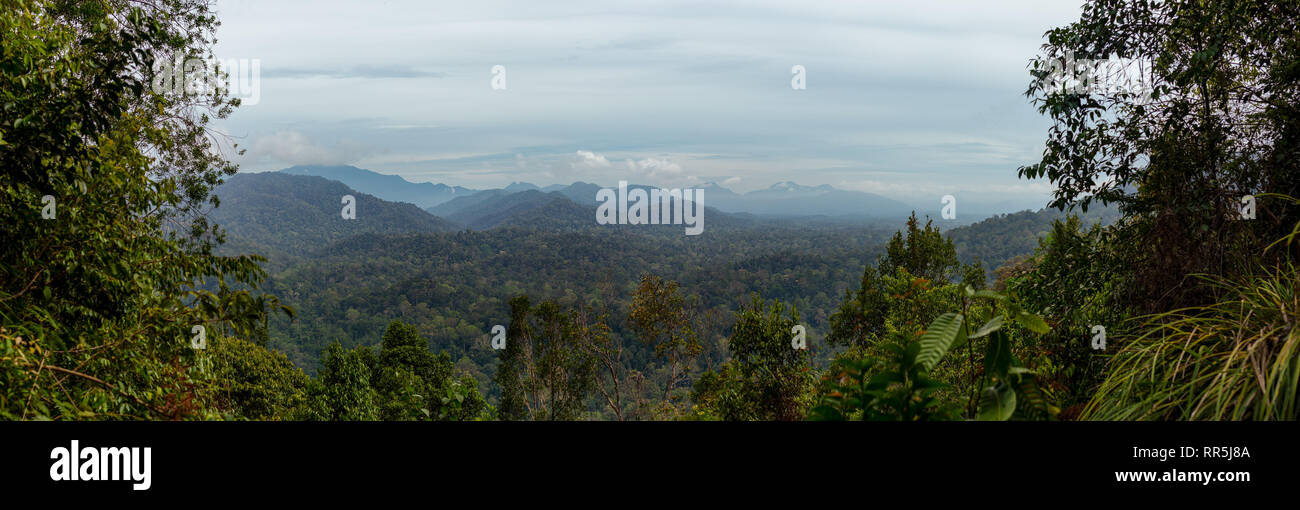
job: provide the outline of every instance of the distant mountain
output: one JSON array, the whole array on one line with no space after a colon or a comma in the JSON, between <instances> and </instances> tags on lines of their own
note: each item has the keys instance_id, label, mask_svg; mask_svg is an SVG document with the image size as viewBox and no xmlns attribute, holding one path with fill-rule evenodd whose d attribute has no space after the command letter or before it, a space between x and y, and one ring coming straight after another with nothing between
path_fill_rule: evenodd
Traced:
<instances>
[{"instance_id":1,"label":"distant mountain","mask_svg":"<svg viewBox=\"0 0 1300 510\"><path fill-rule=\"evenodd\" d=\"M833 220L837 218L858 220L904 218L914 209L910 206L881 196L863 192L839 190L829 185L804 186L789 181L776 184L769 188L741 195L710 181L695 188L704 190L704 202L708 210L734 215L729 219L733 225L748 224L749 220L737 223L743 215L802 217L815 216ZM540 189L528 183L514 183L504 189L484 190L471 195L459 197L426 209L430 213L475 229L489 228L504 217L498 209L505 208L515 212L537 204L538 197L548 193L561 195L578 205L593 207L596 203L596 193L605 186L580 181L569 185L551 185ZM651 185L629 184L628 189L653 189Z\"/></svg>"},{"instance_id":2,"label":"distant mountain","mask_svg":"<svg viewBox=\"0 0 1300 510\"><path fill-rule=\"evenodd\" d=\"M1053 222L1067 217L1067 213L1054 209L1041 209L1037 211L1026 210L1014 213L993 216L976 223L951 229L946 234L953 242L959 259L968 264L979 258L987 270L991 272L1016 256L1033 254L1039 245L1039 239L1051 231ZM1069 213L1079 215L1084 228L1099 222L1108 226L1119 218L1119 212L1116 207L1093 206L1087 214Z\"/></svg>"},{"instance_id":3,"label":"distant mountain","mask_svg":"<svg viewBox=\"0 0 1300 510\"><path fill-rule=\"evenodd\" d=\"M534 190L508 194L503 190L486 190L470 197L465 197L431 208L428 212L444 214L446 219L474 230L484 230L501 227L513 227L548 230L590 229L633 229L639 231L666 232L682 232L684 224L652 225L600 225L596 223L596 210L595 191L599 186L583 183L576 183L561 191L546 192ZM706 206L704 213L705 230L719 228L748 228L763 224L767 221L743 214L731 214ZM648 186L629 186L629 190Z\"/></svg>"},{"instance_id":4,"label":"distant mountain","mask_svg":"<svg viewBox=\"0 0 1300 510\"><path fill-rule=\"evenodd\" d=\"M525 182L513 182L503 189L508 193L513 193L540 189L539 187L533 184Z\"/></svg>"},{"instance_id":5,"label":"distant mountain","mask_svg":"<svg viewBox=\"0 0 1300 510\"><path fill-rule=\"evenodd\" d=\"M462 207L446 216L448 220L475 230L483 230L491 228L508 221L517 224L526 223L528 219L543 220L558 220L564 224L572 223L569 218L547 218L538 210L557 200L578 206L560 193L545 193L536 189L513 193L509 193L502 190L491 190L497 193L485 194L484 199L461 204ZM594 224L594 209L588 214L584 212L583 224ZM551 212L564 212L569 215L576 209L565 207L547 209Z\"/></svg>"},{"instance_id":6,"label":"distant mountain","mask_svg":"<svg viewBox=\"0 0 1300 510\"><path fill-rule=\"evenodd\" d=\"M604 187L594 184L579 181L557 190L551 190L558 192L579 204L596 204L596 193Z\"/></svg>"},{"instance_id":7,"label":"distant mountain","mask_svg":"<svg viewBox=\"0 0 1300 510\"><path fill-rule=\"evenodd\" d=\"M362 233L397 233L454 231L456 226L443 219L431 215L410 204L386 201L355 190L339 182L318 177L273 173L237 174L213 191L220 198L220 206L210 213L209 218L227 231L228 243L221 249L228 253L256 253L266 255L304 255L346 237ZM352 195L356 200L356 219L344 220L341 215L343 195Z\"/></svg>"},{"instance_id":8,"label":"distant mountain","mask_svg":"<svg viewBox=\"0 0 1300 510\"><path fill-rule=\"evenodd\" d=\"M745 212L764 215L801 216L808 215L864 217L875 218L906 217L913 208L901 202L878 195L864 192L841 190L829 185L805 186L789 181L777 183L768 188L754 191L740 195L713 184L710 188L706 188L705 203L726 212Z\"/></svg>"},{"instance_id":9,"label":"distant mountain","mask_svg":"<svg viewBox=\"0 0 1300 510\"><path fill-rule=\"evenodd\" d=\"M529 196L524 200L518 201L515 206L506 210L503 215L494 217L491 227L516 227L548 230L552 231L588 229L599 226L595 223L595 207L581 205L558 193L543 193L538 197ZM516 202L514 198L519 195L542 192L533 191L511 196L511 202Z\"/></svg>"},{"instance_id":10,"label":"distant mountain","mask_svg":"<svg viewBox=\"0 0 1300 510\"><path fill-rule=\"evenodd\" d=\"M477 190L454 186L424 182L414 183L396 175L383 174L351 166L296 166L279 171L286 174L315 176L342 182L353 189L388 201L409 203L423 209L443 203L455 198L475 194ZM519 185L535 186L523 182Z\"/></svg>"},{"instance_id":11,"label":"distant mountain","mask_svg":"<svg viewBox=\"0 0 1300 510\"><path fill-rule=\"evenodd\" d=\"M491 202L499 198L510 194L501 189L489 189L480 191L471 195L458 197L443 203L424 209L429 213L439 217L448 218L457 213L465 209L476 207L486 202Z\"/></svg>"},{"instance_id":12,"label":"distant mountain","mask_svg":"<svg viewBox=\"0 0 1300 510\"><path fill-rule=\"evenodd\" d=\"M698 187L706 191L706 200L719 199L726 201L739 199L742 195L738 194L731 190L721 186L715 182L706 182Z\"/></svg>"},{"instance_id":13,"label":"distant mountain","mask_svg":"<svg viewBox=\"0 0 1300 510\"><path fill-rule=\"evenodd\" d=\"M704 203L709 207L728 213L745 213L770 216L815 216L861 218L904 218L916 207L876 194L838 189L830 185L806 186L790 181L775 183L768 188L740 194L711 181L694 187L705 190ZM502 196L530 191L546 193L559 193L580 205L595 204L595 193L604 186L579 181L568 185L555 184L542 187L526 182L516 182L497 190L479 190L433 183L412 183L399 176L382 174L350 166L296 166L280 171L285 174L318 176L341 182L358 191L391 201L411 203L436 215L449 218L463 208ZM493 196L473 199L474 194L495 191ZM629 188L652 188L644 185L633 184Z\"/></svg>"},{"instance_id":14,"label":"distant mountain","mask_svg":"<svg viewBox=\"0 0 1300 510\"><path fill-rule=\"evenodd\" d=\"M766 189L739 194L714 182L708 182L691 188L704 190L704 202L707 207L728 213L743 213L772 216L814 216L868 218L905 218L914 208L903 203L882 196L864 192L840 190L828 185L804 186L788 181L775 184ZM561 193L580 204L595 204L595 193L604 186L582 182L576 182L566 187L548 186L543 190ZM649 189L654 187L630 183L629 189Z\"/></svg>"}]
</instances>

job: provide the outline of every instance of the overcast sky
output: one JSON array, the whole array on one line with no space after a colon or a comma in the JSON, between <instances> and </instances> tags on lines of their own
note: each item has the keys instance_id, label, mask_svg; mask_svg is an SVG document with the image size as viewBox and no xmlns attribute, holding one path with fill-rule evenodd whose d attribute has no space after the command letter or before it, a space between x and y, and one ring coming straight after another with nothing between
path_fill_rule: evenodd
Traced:
<instances>
[{"instance_id":1,"label":"overcast sky","mask_svg":"<svg viewBox=\"0 0 1300 510\"><path fill-rule=\"evenodd\" d=\"M766 187L780 180L874 192L909 200L959 193L995 197L1015 205L1043 205L1051 187L1046 182L1018 180L1015 169L1039 155L1048 124L1022 97L1030 79L1025 67L1043 42L1044 31L1077 20L1080 0L859 2L844 0L714 2L534 1L331 1L219 0L218 57L261 59L260 98L217 125L249 150L239 161L242 171L275 170L297 164L348 164L418 180L489 189L520 180L542 185L580 180L608 185L624 180L671 187L716 181L740 192ZM806 90L792 90L792 66L806 68ZM492 89L492 67L505 66L506 90Z\"/></svg>"}]
</instances>

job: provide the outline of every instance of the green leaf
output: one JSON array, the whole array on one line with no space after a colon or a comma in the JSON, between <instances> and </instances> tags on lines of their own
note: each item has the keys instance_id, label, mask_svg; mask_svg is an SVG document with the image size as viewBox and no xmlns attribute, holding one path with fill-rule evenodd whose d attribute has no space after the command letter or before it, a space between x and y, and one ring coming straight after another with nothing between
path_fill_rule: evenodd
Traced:
<instances>
[{"instance_id":1,"label":"green leaf","mask_svg":"<svg viewBox=\"0 0 1300 510\"><path fill-rule=\"evenodd\" d=\"M992 299L1001 301L1006 299L1006 296L998 292L991 290L982 290L976 291L969 295L975 298L981 298Z\"/></svg>"},{"instance_id":2,"label":"green leaf","mask_svg":"<svg viewBox=\"0 0 1300 510\"><path fill-rule=\"evenodd\" d=\"M1038 334L1045 334L1050 331L1050 328L1042 318L1037 315L1027 312L1021 311L1015 314L1015 320L1024 327Z\"/></svg>"},{"instance_id":3,"label":"green leaf","mask_svg":"<svg viewBox=\"0 0 1300 510\"><path fill-rule=\"evenodd\" d=\"M947 352L958 337L963 332L962 327L963 315L949 312L942 315L933 321L919 340L920 351L915 361L927 370L932 370Z\"/></svg>"},{"instance_id":4,"label":"green leaf","mask_svg":"<svg viewBox=\"0 0 1300 510\"><path fill-rule=\"evenodd\" d=\"M989 337L984 363L985 373L989 376L1004 378L1011 367L1012 363L1012 357L1009 338L1005 332L999 331Z\"/></svg>"},{"instance_id":5,"label":"green leaf","mask_svg":"<svg viewBox=\"0 0 1300 510\"><path fill-rule=\"evenodd\" d=\"M997 316L982 326L973 334L968 337L971 339L975 339L984 337L1000 329L1004 321L1003 316Z\"/></svg>"},{"instance_id":6,"label":"green leaf","mask_svg":"<svg viewBox=\"0 0 1300 510\"><path fill-rule=\"evenodd\" d=\"M998 385L985 388L981 393L980 406L977 419L981 421L1005 421L1011 417L1016 407L1016 394L1009 385L999 383Z\"/></svg>"},{"instance_id":7,"label":"green leaf","mask_svg":"<svg viewBox=\"0 0 1300 510\"><path fill-rule=\"evenodd\" d=\"M1013 374L1025 373L1024 375L1016 377L1015 386L1020 398L1024 403L1026 409L1036 410L1042 413L1049 418L1053 417L1056 413L1053 407L1047 401L1046 397L1038 386L1034 378L1028 374L1028 369L1018 373L1013 368Z\"/></svg>"}]
</instances>

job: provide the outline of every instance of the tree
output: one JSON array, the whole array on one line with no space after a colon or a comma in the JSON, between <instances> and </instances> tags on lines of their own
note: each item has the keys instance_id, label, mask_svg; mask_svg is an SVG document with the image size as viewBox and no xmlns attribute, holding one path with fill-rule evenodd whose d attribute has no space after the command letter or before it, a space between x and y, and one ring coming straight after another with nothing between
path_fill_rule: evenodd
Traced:
<instances>
[{"instance_id":1,"label":"tree","mask_svg":"<svg viewBox=\"0 0 1300 510\"><path fill-rule=\"evenodd\" d=\"M717 372L708 371L697 380L692 396L697 405L696 415L726 420L803 420L810 402L813 379L807 349L795 349L792 345L792 329L799 321L797 312L793 307L787 308L778 300L767 303L755 293L748 304L737 311L734 331L728 342L728 349L733 357Z\"/></svg>"},{"instance_id":2,"label":"tree","mask_svg":"<svg viewBox=\"0 0 1300 510\"><path fill-rule=\"evenodd\" d=\"M327 348L318 379L313 382L309 389L310 399L309 408L294 418L306 420L343 421L374 421L380 419L380 410L377 404L378 396L370 384L375 358L369 347L359 347L345 351L336 341Z\"/></svg>"},{"instance_id":3,"label":"tree","mask_svg":"<svg viewBox=\"0 0 1300 510\"><path fill-rule=\"evenodd\" d=\"M595 382L595 361L585 346L578 324L577 311L563 309L553 301L545 301L532 308L526 295L511 299L511 322L507 329L507 344L502 354L495 380L503 388L499 411L501 418L511 420L577 420L586 408L587 399Z\"/></svg>"},{"instance_id":4,"label":"tree","mask_svg":"<svg viewBox=\"0 0 1300 510\"><path fill-rule=\"evenodd\" d=\"M884 337L887 331L886 323L895 300L889 298L889 284L885 279L903 274L921 278L936 285L947 284L960 273L962 280L977 288L983 288L985 283L983 266L977 261L971 265L962 267L957 258L954 245L929 221L921 228L914 212L907 221L905 231L897 231L888 243L885 254L879 257L874 267L868 265L864 270L859 287L854 293L847 290L838 310L830 317L831 327L826 339L832 345L863 347L873 344Z\"/></svg>"},{"instance_id":5,"label":"tree","mask_svg":"<svg viewBox=\"0 0 1300 510\"><path fill-rule=\"evenodd\" d=\"M688 370L703 350L695 324L695 312L698 302L690 302L680 294L678 282L664 280L660 277L648 274L643 276L634 296L628 318L630 326L644 345L653 346L656 357L666 360L669 372L663 393L663 402L671 404L673 400L672 392L689 375Z\"/></svg>"},{"instance_id":6,"label":"tree","mask_svg":"<svg viewBox=\"0 0 1300 510\"><path fill-rule=\"evenodd\" d=\"M212 390L217 408L229 412L234 417L255 420L278 420L291 419L298 408L306 404L308 386L310 382L308 376L290 362L284 354L272 351L248 341L235 338L218 337L209 339L207 358L210 362Z\"/></svg>"},{"instance_id":7,"label":"tree","mask_svg":"<svg viewBox=\"0 0 1300 510\"><path fill-rule=\"evenodd\" d=\"M430 352L427 342L413 326L400 321L392 321L383 334L380 352L372 370L371 383L379 399L380 417L385 420L431 420L462 421L483 418L487 409L486 402L477 390L477 383L468 377L456 378L454 374L455 368L448 353L444 351L436 355Z\"/></svg>"},{"instance_id":8,"label":"tree","mask_svg":"<svg viewBox=\"0 0 1300 510\"><path fill-rule=\"evenodd\" d=\"M623 397L628 388L627 369L624 364L624 347L620 341L615 339L610 327L606 323L604 314L592 317L592 312L585 306L579 306L574 313L576 337L583 348L598 365L598 373L594 378L595 387L604 399L608 408L616 420L623 421L627 418L625 414Z\"/></svg>"},{"instance_id":9,"label":"tree","mask_svg":"<svg viewBox=\"0 0 1300 510\"><path fill-rule=\"evenodd\" d=\"M864 270L859 289L852 293L846 289L844 298L838 310L830 318L831 328L826 338L830 345L854 346L861 347L874 343L886 333L885 319L889 312L889 302L885 283L881 278L876 266L868 265Z\"/></svg>"},{"instance_id":10,"label":"tree","mask_svg":"<svg viewBox=\"0 0 1300 510\"><path fill-rule=\"evenodd\" d=\"M1293 29L1300 20L1300 6L1292 2L1258 2L1249 0L1141 2L1102 0L1084 4L1080 21L1048 31L1042 55L1029 65L1033 79L1025 95L1052 121L1041 160L1018 170L1022 178L1047 178L1057 187L1051 205L1063 210L1077 206L1086 211L1091 202L1118 203L1124 216L1116 233L1119 246L1129 248L1121 260L1133 289L1117 299L1142 311L1213 302L1216 288L1185 276L1192 274L1236 275L1266 256L1280 261L1283 249L1264 255L1262 247L1285 233L1297 218L1297 206L1263 197L1270 193L1296 196L1300 180L1300 110L1300 74L1293 71L1300 54ZM1259 197L1257 221L1242 221L1239 210L1245 195ZM1071 75L1084 78L1083 86L1067 78ZM1113 63L1093 68L1095 60Z\"/></svg>"},{"instance_id":11,"label":"tree","mask_svg":"<svg viewBox=\"0 0 1300 510\"><path fill-rule=\"evenodd\" d=\"M203 408L197 396L208 376L193 368L199 354L189 345L196 334L264 339L267 310L284 310L273 297L254 294L264 275L256 257L218 257L211 252L223 235L202 217L203 208L217 204L208 191L236 168L224 159L206 125L210 119L224 117L239 103L218 90L188 95L170 95L151 90L148 81L156 58L209 55L216 22L207 0L165 0L157 2L73 2L6 0L0 14L0 169L0 223L6 243L0 255L0 371L0 415L12 418L216 418L218 411Z\"/></svg>"},{"instance_id":12,"label":"tree","mask_svg":"<svg viewBox=\"0 0 1300 510\"><path fill-rule=\"evenodd\" d=\"M922 277L934 282L948 282L952 280L959 265L953 243L943 235L937 227L932 226L932 221L928 219L924 227L920 227L914 211L906 222L906 232L896 232L887 245L886 253L877 265L881 274L894 274L899 267L905 268L910 274Z\"/></svg>"}]
</instances>

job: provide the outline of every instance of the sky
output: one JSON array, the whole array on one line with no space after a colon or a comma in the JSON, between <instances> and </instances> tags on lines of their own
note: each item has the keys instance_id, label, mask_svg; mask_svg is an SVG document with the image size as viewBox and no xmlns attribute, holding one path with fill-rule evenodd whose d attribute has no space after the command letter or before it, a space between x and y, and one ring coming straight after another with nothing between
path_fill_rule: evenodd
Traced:
<instances>
[{"instance_id":1,"label":"sky","mask_svg":"<svg viewBox=\"0 0 1300 510\"><path fill-rule=\"evenodd\" d=\"M673 2L489 0L449 1L219 0L218 58L258 59L257 100L214 125L248 152L233 158L246 173L304 164L346 164L421 181L485 189L525 180L540 185L583 181L612 186L620 180L667 187L687 187L714 181L741 193L786 181L876 193L907 201L928 202L948 193L1014 208L1043 206L1052 188L1048 182L1018 179L1016 168L1037 161L1050 123L1023 97L1030 80L1026 65L1039 51L1045 31L1078 19L1080 0L970 1L869 1L823 0L720 2ZM792 88L793 66L802 66L804 89Z\"/></svg>"}]
</instances>

